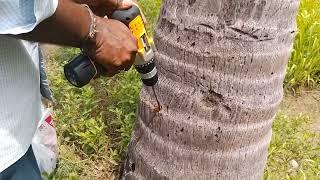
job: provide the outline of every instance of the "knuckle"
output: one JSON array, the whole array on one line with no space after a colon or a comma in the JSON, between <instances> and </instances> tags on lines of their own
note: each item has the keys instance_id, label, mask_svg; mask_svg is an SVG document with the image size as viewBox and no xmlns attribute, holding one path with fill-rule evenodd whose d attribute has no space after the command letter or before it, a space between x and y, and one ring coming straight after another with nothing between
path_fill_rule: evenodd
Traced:
<instances>
[{"instance_id":1,"label":"knuckle","mask_svg":"<svg viewBox=\"0 0 320 180\"><path fill-rule=\"evenodd\" d=\"M129 47L129 51L132 52L137 52L138 48L136 44L131 44Z\"/></svg>"},{"instance_id":2,"label":"knuckle","mask_svg":"<svg viewBox=\"0 0 320 180\"><path fill-rule=\"evenodd\" d=\"M124 61L128 62L127 63L131 61L131 57L130 53L127 53L124 58Z\"/></svg>"},{"instance_id":3,"label":"knuckle","mask_svg":"<svg viewBox=\"0 0 320 180\"><path fill-rule=\"evenodd\" d=\"M136 53L138 51L138 47L137 46L133 46L132 50L131 51L131 52Z\"/></svg>"},{"instance_id":4,"label":"knuckle","mask_svg":"<svg viewBox=\"0 0 320 180\"><path fill-rule=\"evenodd\" d=\"M132 40L135 45L136 43L137 45L138 41L135 36L132 36Z\"/></svg>"},{"instance_id":5,"label":"knuckle","mask_svg":"<svg viewBox=\"0 0 320 180\"><path fill-rule=\"evenodd\" d=\"M122 62L118 60L119 61L115 61L114 64L115 67L119 67L122 66Z\"/></svg>"}]
</instances>

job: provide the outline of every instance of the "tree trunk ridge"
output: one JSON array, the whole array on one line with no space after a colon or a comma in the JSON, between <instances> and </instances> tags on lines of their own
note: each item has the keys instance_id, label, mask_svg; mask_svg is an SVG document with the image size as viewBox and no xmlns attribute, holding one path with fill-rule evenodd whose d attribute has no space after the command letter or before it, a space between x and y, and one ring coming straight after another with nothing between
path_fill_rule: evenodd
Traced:
<instances>
[{"instance_id":1,"label":"tree trunk ridge","mask_svg":"<svg viewBox=\"0 0 320 180\"><path fill-rule=\"evenodd\" d=\"M142 90L137 121L127 155L122 179L144 179L148 180L169 179L197 180L218 179L262 179L267 156L267 150L271 137L272 122L283 95L283 82L296 28L295 18L299 4L299 0L215 0L164 0L157 26L155 33L155 41L158 51L156 55L160 77L159 83L156 90L163 108L158 114L152 111L155 103L152 90L146 87Z\"/></svg>"}]
</instances>

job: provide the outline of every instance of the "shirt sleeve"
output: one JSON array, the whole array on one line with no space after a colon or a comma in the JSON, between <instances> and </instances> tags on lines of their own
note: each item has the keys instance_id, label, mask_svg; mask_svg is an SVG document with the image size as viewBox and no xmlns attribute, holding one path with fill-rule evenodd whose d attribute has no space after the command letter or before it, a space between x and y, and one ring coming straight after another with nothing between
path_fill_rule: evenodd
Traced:
<instances>
[{"instance_id":1,"label":"shirt sleeve","mask_svg":"<svg viewBox=\"0 0 320 180\"><path fill-rule=\"evenodd\" d=\"M26 33L31 31L41 22L45 19L53 15L58 5L58 0L0 0L0 34L17 34Z\"/></svg>"}]
</instances>

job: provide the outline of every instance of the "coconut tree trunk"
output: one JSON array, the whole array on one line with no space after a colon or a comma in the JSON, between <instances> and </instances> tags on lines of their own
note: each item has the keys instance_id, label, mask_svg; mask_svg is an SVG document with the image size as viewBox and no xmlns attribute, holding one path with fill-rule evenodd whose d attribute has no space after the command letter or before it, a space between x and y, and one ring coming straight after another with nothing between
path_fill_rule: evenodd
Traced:
<instances>
[{"instance_id":1,"label":"coconut tree trunk","mask_svg":"<svg viewBox=\"0 0 320 180\"><path fill-rule=\"evenodd\" d=\"M160 179L194 179L198 180L217 179L262 179L267 157L267 150L271 137L272 122L283 96L283 82L296 28L295 18L299 4L299 0L164 0L159 20L155 32L155 43L158 50L156 57L160 74L160 80L156 90L163 108L159 113L152 111L155 103L151 89L143 88L139 108L138 117L126 160L123 175L123 179L155 180Z\"/></svg>"}]
</instances>

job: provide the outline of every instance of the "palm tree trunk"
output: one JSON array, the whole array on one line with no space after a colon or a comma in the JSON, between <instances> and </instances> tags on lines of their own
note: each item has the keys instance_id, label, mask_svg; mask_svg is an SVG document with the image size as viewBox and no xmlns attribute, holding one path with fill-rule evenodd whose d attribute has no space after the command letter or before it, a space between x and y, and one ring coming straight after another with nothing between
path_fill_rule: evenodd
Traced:
<instances>
[{"instance_id":1,"label":"palm tree trunk","mask_svg":"<svg viewBox=\"0 0 320 180\"><path fill-rule=\"evenodd\" d=\"M123 179L144 179L148 180L159 179L262 179L267 157L267 150L271 137L271 130L273 119L283 96L283 82L296 28L295 18L299 4L299 0L164 0L160 16L155 33L155 43L158 50L156 57L159 66L160 78L156 91L164 108L158 114L152 110L155 104L152 91L146 87L142 90L137 122L130 145L123 174Z\"/></svg>"}]
</instances>

